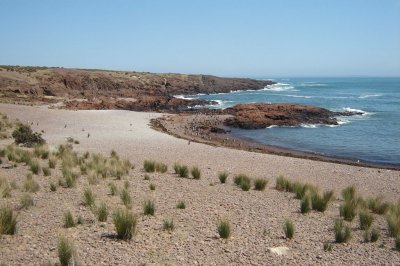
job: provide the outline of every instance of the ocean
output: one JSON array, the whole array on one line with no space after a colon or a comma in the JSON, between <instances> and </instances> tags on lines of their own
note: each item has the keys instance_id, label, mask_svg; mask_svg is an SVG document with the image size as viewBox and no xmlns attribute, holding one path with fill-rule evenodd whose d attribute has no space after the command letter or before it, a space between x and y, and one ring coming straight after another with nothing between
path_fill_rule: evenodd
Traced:
<instances>
[{"instance_id":1,"label":"ocean","mask_svg":"<svg viewBox=\"0 0 400 266\"><path fill-rule=\"evenodd\" d=\"M363 114L351 117L338 117L339 126L311 125L307 124L300 127L273 127L256 130L247 130L235 129L231 131L233 135L246 138L256 142L291 149L332 157L342 158L365 162L400 166L400 78L265 78L278 83L260 90L254 91L248 90L217 94L185 96L186 97L218 101L218 105L208 106L212 108L226 108L241 103L253 103L257 102L274 103L284 102L318 106L334 111L359 111Z\"/></svg>"}]
</instances>

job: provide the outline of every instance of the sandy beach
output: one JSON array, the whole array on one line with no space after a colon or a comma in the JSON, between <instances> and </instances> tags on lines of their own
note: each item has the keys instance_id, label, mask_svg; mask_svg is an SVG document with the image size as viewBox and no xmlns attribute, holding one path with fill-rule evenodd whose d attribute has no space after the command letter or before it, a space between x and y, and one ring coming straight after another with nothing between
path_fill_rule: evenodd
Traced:
<instances>
[{"instance_id":1,"label":"sandy beach","mask_svg":"<svg viewBox=\"0 0 400 266\"><path fill-rule=\"evenodd\" d=\"M339 217L340 191L347 186L354 185L361 196L381 196L390 201L399 201L400 189L400 171L362 167L258 153L191 142L152 129L149 124L151 119L163 116L156 113L108 110L72 111L18 105L0 104L0 112L31 125L35 131L44 131L43 135L51 149L65 142L68 136L80 141L73 149L79 152L87 151L108 154L114 149L122 158L128 158L135 166L128 178L132 192L134 212L140 214L143 200L150 198L154 200L157 208L155 217L140 216L137 235L129 242L112 240L100 236L113 232L112 220L102 223L95 222L70 229L62 229L62 205L89 220L93 219L91 212L81 205L83 189L88 185L83 179L75 189L59 188L56 193L50 194L47 187L50 177L37 177L42 189L34 195L37 204L28 210L22 210L17 218L20 222L16 236L1 236L0 247L0 261L8 265L29 264L37 265L49 261L57 261L56 243L58 234L65 231L77 242L78 252L83 263L90 265L138 265L142 263L149 265L263 265L299 264L306 265L322 264L369 265L379 264L400 265L400 252L393 250L393 239L388 237L386 222L383 216L376 216L375 226L381 230L381 237L377 243L363 243L363 232L359 229L357 219L352 222L353 238L348 244L334 244L332 252L323 251L323 242L334 242L333 220ZM284 175L290 180L313 183L323 190L333 189L337 199L331 203L325 213L312 212L306 215L299 213L299 200L294 199L292 194L274 190L275 180L278 175ZM233 184L232 176L241 173L270 180L265 191L242 191ZM173 174L172 165L176 162L199 167L202 173L201 180L180 179ZM151 174L151 181L143 180L144 172L142 168L145 158L167 163L170 168L166 174ZM99 198L114 207L121 205L118 197L109 197L108 193L107 180L101 180L100 184L91 187ZM216 224L220 218L228 218L233 227L231 240L219 240ZM296 234L293 240L284 239L282 223L289 217L296 225ZM15 176L20 184L27 172L22 166L12 169L0 169L0 174L4 176ZM162 232L162 219L172 217L176 224L176 229L171 233ZM289 246L289 255L279 256L268 251L270 247ZM231 173L226 184L220 184L217 177L220 170ZM176 210L175 205L182 198L187 204L186 210ZM13 197L6 202L17 205L20 192L15 192ZM150 191L148 187L151 182L156 185L156 191ZM0 141L2 148L11 140ZM117 180L116 185L123 187L123 180Z\"/></svg>"}]
</instances>

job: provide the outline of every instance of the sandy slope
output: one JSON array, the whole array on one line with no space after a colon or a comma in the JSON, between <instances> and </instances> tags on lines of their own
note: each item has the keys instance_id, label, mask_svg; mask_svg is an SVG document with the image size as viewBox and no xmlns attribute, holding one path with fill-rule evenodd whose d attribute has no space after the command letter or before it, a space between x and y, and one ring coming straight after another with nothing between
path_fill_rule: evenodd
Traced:
<instances>
[{"instance_id":1,"label":"sandy slope","mask_svg":"<svg viewBox=\"0 0 400 266\"><path fill-rule=\"evenodd\" d=\"M155 201L157 208L155 217L140 217L138 233L132 242L128 243L100 237L105 234L114 232L112 222L89 224L67 230L77 243L82 261L86 264L116 264L133 265L141 263L154 264L200 264L207 265L250 264L255 265L278 264L340 264L400 264L400 253L393 250L393 240L387 237L386 223L382 217L376 216L376 225L381 231L382 238L376 243L362 243L362 233L358 228L357 218L353 221L354 235L351 244L335 245L333 252L323 252L321 243L333 240L333 219L338 217L338 201L332 203L326 213L299 214L299 201L294 199L292 194L280 192L273 189L275 177L281 173L291 179L311 182L325 189L334 189L338 196L341 189L349 185L355 185L362 195L381 195L392 201L400 199L400 172L343 165L243 151L192 143L155 131L148 127L149 119L161 114L121 111L72 111L48 109L44 107L34 107L0 104L0 112L5 113L10 117L32 124L33 130L45 130L44 137L51 146L63 143L68 136L80 141L80 145L75 145L76 150L108 153L113 149L137 166L129 177L135 212L140 214L142 202L149 197ZM66 231L62 226L62 208L66 207L88 219L94 219L90 211L80 205L83 190L87 183L83 179L76 189L60 189L54 194L47 191L48 178L38 177L39 182L44 188L34 196L37 204L29 210L20 212L20 225L17 236L2 236L0 243L0 259L11 264L39 264L48 260L56 261L57 255L55 248L58 233ZM146 157L167 163L171 167L176 160L189 165L198 165L202 171L202 180L177 179L170 169L168 174L154 174L151 181L143 181L142 163ZM217 183L217 172L225 169L233 174L240 173L269 179L269 188L262 192L253 191L244 192L233 186L231 178L225 186ZM226 242L217 238L216 223L220 217L227 217L233 225L233 237ZM100 184L92 188L101 200L113 207L121 206L119 198L108 196L107 180L103 180ZM298 229L293 241L283 239L282 225L286 218L291 218ZM22 166L15 169L0 169L2 176L16 176L20 183L26 171ZM173 216L177 227L172 234L161 231L162 219ZM292 252L287 256L278 256L268 252L268 247L289 246ZM186 210L175 210L175 203L183 198L188 206ZM14 192L11 204L18 204L19 192ZM157 186L153 193L148 188L150 182ZM119 187L123 187L123 181L116 181Z\"/></svg>"}]
</instances>

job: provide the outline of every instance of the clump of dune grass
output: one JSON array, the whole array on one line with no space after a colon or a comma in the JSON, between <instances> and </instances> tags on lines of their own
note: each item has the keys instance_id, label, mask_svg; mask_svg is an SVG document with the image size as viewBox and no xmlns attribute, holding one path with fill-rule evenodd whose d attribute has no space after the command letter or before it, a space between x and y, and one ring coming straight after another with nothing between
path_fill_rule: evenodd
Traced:
<instances>
[{"instance_id":1,"label":"clump of dune grass","mask_svg":"<svg viewBox=\"0 0 400 266\"><path fill-rule=\"evenodd\" d=\"M123 210L118 209L115 213L114 212L113 219L114 225L117 233L117 237L120 239L128 240L132 238L132 237L136 232L137 221L137 217L129 211L127 209Z\"/></svg>"},{"instance_id":2,"label":"clump of dune grass","mask_svg":"<svg viewBox=\"0 0 400 266\"><path fill-rule=\"evenodd\" d=\"M301 213L305 214L306 213L310 212L311 208L311 200L309 196L303 196L303 197L300 202L300 209Z\"/></svg>"},{"instance_id":3,"label":"clump of dune grass","mask_svg":"<svg viewBox=\"0 0 400 266\"><path fill-rule=\"evenodd\" d=\"M63 216L64 226L66 228L70 228L75 226L76 224L72 214L68 209L67 211L65 211Z\"/></svg>"},{"instance_id":4,"label":"clump of dune grass","mask_svg":"<svg viewBox=\"0 0 400 266\"><path fill-rule=\"evenodd\" d=\"M151 160L145 160L143 166L143 167L145 171L145 172L150 173L154 172L155 170L155 166L156 162Z\"/></svg>"},{"instance_id":5,"label":"clump of dune grass","mask_svg":"<svg viewBox=\"0 0 400 266\"><path fill-rule=\"evenodd\" d=\"M49 185L50 191L52 191L53 192L57 190L57 186L54 182L50 181Z\"/></svg>"},{"instance_id":6,"label":"clump of dune grass","mask_svg":"<svg viewBox=\"0 0 400 266\"><path fill-rule=\"evenodd\" d=\"M144 180L150 180L150 176L146 174L144 176Z\"/></svg>"},{"instance_id":7,"label":"clump of dune grass","mask_svg":"<svg viewBox=\"0 0 400 266\"><path fill-rule=\"evenodd\" d=\"M228 176L228 172L224 171L222 173L221 171L218 175L218 177L220 181L220 183L224 184L224 182L225 184Z\"/></svg>"},{"instance_id":8,"label":"clump of dune grass","mask_svg":"<svg viewBox=\"0 0 400 266\"><path fill-rule=\"evenodd\" d=\"M248 191L250 189L251 185L251 180L248 176L243 174L238 174L240 175L236 175L234 179L234 183L238 186L244 191Z\"/></svg>"},{"instance_id":9,"label":"clump of dune grass","mask_svg":"<svg viewBox=\"0 0 400 266\"><path fill-rule=\"evenodd\" d=\"M305 184L303 184L299 182L296 182L292 184L292 191L295 195L296 200L297 199L301 199L307 195L310 195L318 191L316 187L312 185L307 183Z\"/></svg>"},{"instance_id":10,"label":"clump of dune grass","mask_svg":"<svg viewBox=\"0 0 400 266\"><path fill-rule=\"evenodd\" d=\"M83 200L85 206L92 207L95 205L95 195L90 188L86 188L84 191L84 195Z\"/></svg>"},{"instance_id":11,"label":"clump of dune grass","mask_svg":"<svg viewBox=\"0 0 400 266\"><path fill-rule=\"evenodd\" d=\"M284 224L283 228L286 238L291 239L292 239L294 235L295 229L293 222L289 220L286 220Z\"/></svg>"},{"instance_id":12,"label":"clump of dune grass","mask_svg":"<svg viewBox=\"0 0 400 266\"><path fill-rule=\"evenodd\" d=\"M38 191L39 191L40 187L38 183L33 179L32 175L28 174L23 184L23 190L26 192L30 192L34 193Z\"/></svg>"},{"instance_id":13,"label":"clump of dune grass","mask_svg":"<svg viewBox=\"0 0 400 266\"><path fill-rule=\"evenodd\" d=\"M367 199L367 205L368 207L373 213L381 215L387 213L390 207L390 205L388 202L382 201L384 200L380 197L377 197L373 198L371 197Z\"/></svg>"},{"instance_id":14,"label":"clump of dune grass","mask_svg":"<svg viewBox=\"0 0 400 266\"><path fill-rule=\"evenodd\" d=\"M184 201L179 201L176 206L176 208L181 209L185 209L186 207L186 205Z\"/></svg>"},{"instance_id":15,"label":"clump of dune grass","mask_svg":"<svg viewBox=\"0 0 400 266\"><path fill-rule=\"evenodd\" d=\"M364 230L364 241L367 242L375 242L379 239L380 235L379 231L375 228L371 230L367 229Z\"/></svg>"},{"instance_id":16,"label":"clump of dune grass","mask_svg":"<svg viewBox=\"0 0 400 266\"><path fill-rule=\"evenodd\" d=\"M275 186L277 190L282 191L291 191L292 189L292 183L282 175L279 175L276 180L276 186Z\"/></svg>"},{"instance_id":17,"label":"clump of dune grass","mask_svg":"<svg viewBox=\"0 0 400 266\"><path fill-rule=\"evenodd\" d=\"M229 221L225 220L220 220L218 223L217 227L217 231L218 231L220 237L224 239L228 239L231 235L231 227Z\"/></svg>"},{"instance_id":18,"label":"clump of dune grass","mask_svg":"<svg viewBox=\"0 0 400 266\"><path fill-rule=\"evenodd\" d=\"M55 168L57 164L57 159L54 157L50 157L48 161L48 167L51 169L55 169Z\"/></svg>"},{"instance_id":19,"label":"clump of dune grass","mask_svg":"<svg viewBox=\"0 0 400 266\"><path fill-rule=\"evenodd\" d=\"M194 179L200 179L201 175L201 173L200 169L196 166L195 166L191 168L191 174Z\"/></svg>"},{"instance_id":20,"label":"clump of dune grass","mask_svg":"<svg viewBox=\"0 0 400 266\"><path fill-rule=\"evenodd\" d=\"M351 238L351 229L347 226L345 226L343 221L341 220L336 220L334 225L335 239L336 243L347 243Z\"/></svg>"},{"instance_id":21,"label":"clump of dune grass","mask_svg":"<svg viewBox=\"0 0 400 266\"><path fill-rule=\"evenodd\" d=\"M149 186L150 190L154 191L156 187L155 186L154 184L150 184Z\"/></svg>"},{"instance_id":22,"label":"clump of dune grass","mask_svg":"<svg viewBox=\"0 0 400 266\"><path fill-rule=\"evenodd\" d=\"M354 186L349 186L342 190L342 194L341 192L344 201L350 201L355 199L356 190Z\"/></svg>"},{"instance_id":23,"label":"clump of dune grass","mask_svg":"<svg viewBox=\"0 0 400 266\"><path fill-rule=\"evenodd\" d=\"M36 160L32 160L30 163L30 169L32 173L37 175L41 169L39 162Z\"/></svg>"},{"instance_id":24,"label":"clump of dune grass","mask_svg":"<svg viewBox=\"0 0 400 266\"><path fill-rule=\"evenodd\" d=\"M143 211L144 215L154 215L155 211L155 207L154 202L150 201L152 200L148 200L144 202L143 207Z\"/></svg>"},{"instance_id":25,"label":"clump of dune grass","mask_svg":"<svg viewBox=\"0 0 400 266\"><path fill-rule=\"evenodd\" d=\"M108 210L107 206L104 202L102 203L101 203L99 207L97 209L97 215L98 221L103 222L105 222L107 219L109 213Z\"/></svg>"},{"instance_id":26,"label":"clump of dune grass","mask_svg":"<svg viewBox=\"0 0 400 266\"><path fill-rule=\"evenodd\" d=\"M160 162L156 162L155 165L155 171L162 173L163 173L167 172L168 168L169 167L165 164Z\"/></svg>"},{"instance_id":27,"label":"clump of dune grass","mask_svg":"<svg viewBox=\"0 0 400 266\"><path fill-rule=\"evenodd\" d=\"M131 208L131 206L132 202L131 197L128 190L126 188L122 190L120 194L120 197L123 203L127 208Z\"/></svg>"},{"instance_id":28,"label":"clump of dune grass","mask_svg":"<svg viewBox=\"0 0 400 266\"><path fill-rule=\"evenodd\" d=\"M71 240L64 236L61 236L58 241L57 249L58 253L59 263L60 261L61 266L78 265L78 260L77 258L76 249L74 244Z\"/></svg>"},{"instance_id":29,"label":"clump of dune grass","mask_svg":"<svg viewBox=\"0 0 400 266\"><path fill-rule=\"evenodd\" d=\"M113 183L109 183L110 193L110 195L114 196L118 194L118 190L115 184Z\"/></svg>"},{"instance_id":30,"label":"clump of dune grass","mask_svg":"<svg viewBox=\"0 0 400 266\"><path fill-rule=\"evenodd\" d=\"M396 238L400 237L400 203L396 203L398 204L391 206L391 207L386 218L388 227L389 233L390 236Z\"/></svg>"},{"instance_id":31,"label":"clump of dune grass","mask_svg":"<svg viewBox=\"0 0 400 266\"><path fill-rule=\"evenodd\" d=\"M34 201L32 197L29 193L24 193L21 197L20 202L21 208L26 209L27 209L32 206L34 205Z\"/></svg>"},{"instance_id":32,"label":"clump of dune grass","mask_svg":"<svg viewBox=\"0 0 400 266\"><path fill-rule=\"evenodd\" d=\"M363 210L359 212L359 219L360 229L363 230L369 230L373 222L373 216L366 211L363 211Z\"/></svg>"},{"instance_id":33,"label":"clump of dune grass","mask_svg":"<svg viewBox=\"0 0 400 266\"><path fill-rule=\"evenodd\" d=\"M50 176L51 174L51 172L49 168L45 167L43 167L42 170L44 176Z\"/></svg>"},{"instance_id":34,"label":"clump of dune grass","mask_svg":"<svg viewBox=\"0 0 400 266\"><path fill-rule=\"evenodd\" d=\"M319 212L323 212L326 210L328 203L332 200L334 193L333 191L325 191L322 196L318 191L314 191L311 196L311 205L312 209L317 211Z\"/></svg>"},{"instance_id":35,"label":"clump of dune grass","mask_svg":"<svg viewBox=\"0 0 400 266\"><path fill-rule=\"evenodd\" d=\"M355 200L353 199L354 200L349 200L344 202L339 208L340 216L344 218L347 221L351 221L355 218L357 210L357 204Z\"/></svg>"},{"instance_id":36,"label":"clump of dune grass","mask_svg":"<svg viewBox=\"0 0 400 266\"><path fill-rule=\"evenodd\" d=\"M2 198L6 198L11 197L11 194L12 188L9 183L7 179L4 177L0 177L0 195Z\"/></svg>"},{"instance_id":37,"label":"clump of dune grass","mask_svg":"<svg viewBox=\"0 0 400 266\"><path fill-rule=\"evenodd\" d=\"M177 163L174 164L174 169L175 173L179 175L180 177L187 178L189 174L189 170L187 166L186 165L182 165Z\"/></svg>"},{"instance_id":38,"label":"clump of dune grass","mask_svg":"<svg viewBox=\"0 0 400 266\"><path fill-rule=\"evenodd\" d=\"M164 220L163 221L163 230L165 230L169 232L173 231L175 226L174 223L173 219L166 219Z\"/></svg>"},{"instance_id":39,"label":"clump of dune grass","mask_svg":"<svg viewBox=\"0 0 400 266\"><path fill-rule=\"evenodd\" d=\"M254 189L260 191L264 191L266 186L268 182L267 180L259 178L258 178L254 180Z\"/></svg>"},{"instance_id":40,"label":"clump of dune grass","mask_svg":"<svg viewBox=\"0 0 400 266\"><path fill-rule=\"evenodd\" d=\"M16 231L17 220L11 207L7 206L4 206L0 208L0 234L10 235L14 235Z\"/></svg>"}]
</instances>

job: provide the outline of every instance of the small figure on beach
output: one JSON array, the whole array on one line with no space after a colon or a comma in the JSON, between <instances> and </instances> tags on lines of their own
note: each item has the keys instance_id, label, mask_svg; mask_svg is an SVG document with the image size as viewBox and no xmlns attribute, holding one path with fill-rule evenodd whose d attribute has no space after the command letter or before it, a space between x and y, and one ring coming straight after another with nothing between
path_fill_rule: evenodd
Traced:
<instances>
[{"instance_id":1,"label":"small figure on beach","mask_svg":"<svg viewBox=\"0 0 400 266\"><path fill-rule=\"evenodd\" d=\"M188 145L190 145L191 141L189 139L188 141Z\"/></svg>"},{"instance_id":2,"label":"small figure on beach","mask_svg":"<svg viewBox=\"0 0 400 266\"><path fill-rule=\"evenodd\" d=\"M90 133L88 133L87 138L91 137L90 136Z\"/></svg>"},{"instance_id":3,"label":"small figure on beach","mask_svg":"<svg viewBox=\"0 0 400 266\"><path fill-rule=\"evenodd\" d=\"M67 124L65 124L64 128L68 127L67 126Z\"/></svg>"}]
</instances>

